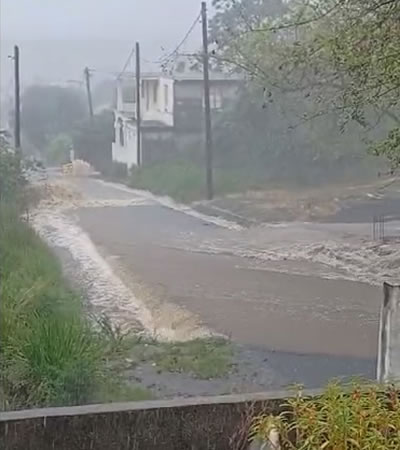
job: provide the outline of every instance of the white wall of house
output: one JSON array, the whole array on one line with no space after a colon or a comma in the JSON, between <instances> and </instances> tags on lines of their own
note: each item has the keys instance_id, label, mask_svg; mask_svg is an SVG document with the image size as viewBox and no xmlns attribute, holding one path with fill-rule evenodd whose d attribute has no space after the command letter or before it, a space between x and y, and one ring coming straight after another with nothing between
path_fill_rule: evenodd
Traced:
<instances>
[{"instance_id":1,"label":"white wall of house","mask_svg":"<svg viewBox=\"0 0 400 450\"><path fill-rule=\"evenodd\" d=\"M141 118L143 122L150 121L154 122L159 122L166 126L173 126L174 94L174 80L160 76L152 76L147 77L144 75L141 81ZM135 80L131 78L119 80L117 86L117 111L126 115L132 118L136 118L136 93Z\"/></svg>"},{"instance_id":2,"label":"white wall of house","mask_svg":"<svg viewBox=\"0 0 400 450\"><path fill-rule=\"evenodd\" d=\"M171 79L163 77L149 79L143 78L142 80L141 105L142 119L144 122L149 121L156 121L168 126L173 126L174 94L174 81Z\"/></svg>"},{"instance_id":3,"label":"white wall of house","mask_svg":"<svg viewBox=\"0 0 400 450\"><path fill-rule=\"evenodd\" d=\"M210 81L210 103L211 109L217 110L221 108L225 100L232 100L238 95L238 85L235 83ZM177 82L175 89L176 91L176 97L180 100L184 100L197 99L201 100L204 108L204 88L203 81L199 80L193 81L188 81L182 80Z\"/></svg>"},{"instance_id":4,"label":"white wall of house","mask_svg":"<svg viewBox=\"0 0 400 450\"><path fill-rule=\"evenodd\" d=\"M182 106L182 102L187 100L190 106L192 99L199 103L199 116L201 111L201 104L204 100L203 79L194 77L187 79L183 76L180 80L159 74L142 74L140 94L142 126L151 125L160 126L160 128L178 126L174 121L175 99L178 106ZM117 84L117 107L115 111L115 141L112 147L112 153L113 161L124 163L130 168L138 164L138 160L136 120L136 104L137 96L135 79L133 75L128 78L120 79ZM211 109L216 110L222 108L225 100L234 98L237 94L238 86L236 82L228 82L211 80L210 93ZM182 113L186 118L186 111Z\"/></svg>"},{"instance_id":5,"label":"white wall of house","mask_svg":"<svg viewBox=\"0 0 400 450\"><path fill-rule=\"evenodd\" d=\"M122 79L117 81L117 102L116 109L117 111L126 115L131 118L135 117L136 111L136 91L135 87L134 80L129 79L129 80Z\"/></svg>"},{"instance_id":6,"label":"white wall of house","mask_svg":"<svg viewBox=\"0 0 400 450\"><path fill-rule=\"evenodd\" d=\"M136 129L136 125L125 116L119 112L115 110L115 141L112 145L112 157L113 161L126 164L128 169L138 164L137 140Z\"/></svg>"}]
</instances>

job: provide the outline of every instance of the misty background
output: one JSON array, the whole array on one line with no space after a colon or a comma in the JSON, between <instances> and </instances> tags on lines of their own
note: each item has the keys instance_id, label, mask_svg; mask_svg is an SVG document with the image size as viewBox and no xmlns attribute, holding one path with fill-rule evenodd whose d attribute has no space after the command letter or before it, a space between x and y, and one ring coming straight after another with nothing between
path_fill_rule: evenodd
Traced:
<instances>
[{"instance_id":1,"label":"misty background","mask_svg":"<svg viewBox=\"0 0 400 450\"><path fill-rule=\"evenodd\" d=\"M69 80L82 80L84 66L99 71L92 83L113 75L105 73L121 70L129 52L136 40L141 42L142 56L149 61L157 59L163 54L174 49L200 10L200 0L116 0L112 2L104 0L46 0L1 0L1 94L3 102L6 96L12 96L13 84L13 63L8 57L13 51L13 45L19 44L21 54L21 78L22 88L31 83L43 82L65 82ZM200 33L191 37L186 44L186 50L197 48L201 41ZM143 62L143 70L150 70L154 68L152 64Z\"/></svg>"},{"instance_id":2,"label":"misty background","mask_svg":"<svg viewBox=\"0 0 400 450\"><path fill-rule=\"evenodd\" d=\"M65 84L80 91L84 98L83 73L85 66L90 69L95 108L109 104L116 76L122 69L135 42L141 43L142 71L161 70L155 60L171 53L182 40L200 11L201 0L117 0L113 2L102 0L40 0L33 2L29 0L1 0L1 123L5 122L13 106L13 62L8 57L17 43L20 48L23 134L27 134L27 128L36 129L37 105L31 108L32 113L28 121L24 113L28 109L24 93L29 85ZM344 177L373 176L377 173L377 160L367 156L368 143L364 128L353 122L344 132L341 128L339 117L333 114L311 121L302 122L303 113L317 104L314 98L305 97L300 94L286 95L276 89L272 96L270 80L259 76L249 80L230 107L213 119L214 165L218 168L239 170L241 178L255 178L253 185L264 184L266 179L288 180L304 183L322 183ZM220 1L214 3L208 0L210 39L217 48L218 56L223 55L232 40L226 29L240 30L247 16L259 20L284 14L287 2L280 0L261 2L254 0L236 3ZM183 54L199 50L201 46L201 29L199 23L179 51ZM200 139L195 145L188 146L186 156L189 161L196 155L203 155L203 144ZM249 57L266 64L272 59L271 55L245 50ZM104 98L96 88L105 80L111 80L103 90ZM113 139L111 130L104 148L110 150ZM37 149L43 150L47 142L33 142ZM74 135L74 129L56 129L60 132ZM126 71L135 70L133 57ZM111 111L108 118L109 127L113 128L113 119ZM274 67L267 67L268 78ZM78 124L80 115L73 115ZM380 131L373 130L374 138ZM40 106L45 103L40 96ZM82 114L86 117L83 105Z\"/></svg>"}]
</instances>

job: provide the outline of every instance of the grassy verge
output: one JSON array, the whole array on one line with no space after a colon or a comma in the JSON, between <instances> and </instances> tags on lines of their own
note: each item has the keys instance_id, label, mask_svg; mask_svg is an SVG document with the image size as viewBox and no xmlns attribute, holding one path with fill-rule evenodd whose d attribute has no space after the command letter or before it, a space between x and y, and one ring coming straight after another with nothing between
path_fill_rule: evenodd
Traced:
<instances>
[{"instance_id":1,"label":"grassy verge","mask_svg":"<svg viewBox=\"0 0 400 450\"><path fill-rule=\"evenodd\" d=\"M107 364L113 357L114 348L107 336L92 325L85 317L80 297L70 289L63 278L61 269L56 258L28 225L19 219L17 210L4 202L0 204L0 299L0 369L1 373L0 406L4 409L26 408L38 406L79 404L120 398L119 392L123 392L125 400L141 399L149 395L139 389L128 393Z\"/></svg>"},{"instance_id":2,"label":"grassy verge","mask_svg":"<svg viewBox=\"0 0 400 450\"><path fill-rule=\"evenodd\" d=\"M160 373L165 371L167 372L186 373L196 378L207 379L222 377L228 375L232 367L233 348L230 343L223 339L217 338L196 339L191 341L185 342L162 343L143 339L134 338L127 341L129 358L132 360L133 364L152 363Z\"/></svg>"},{"instance_id":3,"label":"grassy verge","mask_svg":"<svg viewBox=\"0 0 400 450\"><path fill-rule=\"evenodd\" d=\"M179 201L186 203L206 198L205 177L205 169L198 165L183 161L179 162L158 163L133 169L129 179L129 185L134 188L148 190L159 195L167 195ZM243 191L252 188L256 188L258 180L241 170L215 169L214 173L215 195L222 195L230 193Z\"/></svg>"}]
</instances>

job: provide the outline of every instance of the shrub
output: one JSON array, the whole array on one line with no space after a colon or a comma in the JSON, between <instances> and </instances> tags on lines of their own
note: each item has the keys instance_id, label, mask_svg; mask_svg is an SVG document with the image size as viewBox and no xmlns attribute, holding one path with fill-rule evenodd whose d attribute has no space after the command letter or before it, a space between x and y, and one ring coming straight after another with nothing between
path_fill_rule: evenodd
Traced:
<instances>
[{"instance_id":1,"label":"shrub","mask_svg":"<svg viewBox=\"0 0 400 450\"><path fill-rule=\"evenodd\" d=\"M64 134L59 134L51 140L47 146L46 151L46 158L49 163L57 165L61 165L69 162L70 158L70 151L72 148L72 139L68 135Z\"/></svg>"},{"instance_id":2,"label":"shrub","mask_svg":"<svg viewBox=\"0 0 400 450\"><path fill-rule=\"evenodd\" d=\"M0 146L0 200L9 199L15 197L25 183L21 168L21 162L19 156L4 144Z\"/></svg>"},{"instance_id":3,"label":"shrub","mask_svg":"<svg viewBox=\"0 0 400 450\"><path fill-rule=\"evenodd\" d=\"M128 169L127 164L115 161L113 161L112 164L109 174L111 178L119 180L125 180L128 174Z\"/></svg>"},{"instance_id":4,"label":"shrub","mask_svg":"<svg viewBox=\"0 0 400 450\"><path fill-rule=\"evenodd\" d=\"M365 386L356 385L350 390L344 388L337 384L330 384L321 396L313 398L304 397L300 391L297 396L289 400L287 404L287 410L278 417L268 416L260 416L255 419L251 428L251 440L260 439L267 440L271 429L276 429L281 434L281 442L284 449L311 450L319 449L330 450L380 450L400 449L400 414L399 391L393 386L381 386L377 385Z\"/></svg>"}]
</instances>

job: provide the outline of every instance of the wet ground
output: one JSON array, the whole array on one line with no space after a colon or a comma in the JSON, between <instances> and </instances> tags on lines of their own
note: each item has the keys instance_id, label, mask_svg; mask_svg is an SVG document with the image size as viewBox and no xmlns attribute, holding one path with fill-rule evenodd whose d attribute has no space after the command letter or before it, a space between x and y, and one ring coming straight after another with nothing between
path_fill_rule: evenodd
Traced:
<instances>
[{"instance_id":1,"label":"wet ground","mask_svg":"<svg viewBox=\"0 0 400 450\"><path fill-rule=\"evenodd\" d=\"M135 383L139 383L154 392L156 397L163 398L216 395L286 389L297 384L302 384L306 387L315 388L322 387L329 381L336 379L344 382L359 378L368 379L375 379L375 360L366 358L366 359L347 357L333 357L329 355L312 355L269 351L262 348L247 346L236 346L235 351L234 365L231 374L223 378L207 380L193 378L190 374L158 372L153 366L144 364L126 372L127 378Z\"/></svg>"},{"instance_id":2,"label":"wet ground","mask_svg":"<svg viewBox=\"0 0 400 450\"><path fill-rule=\"evenodd\" d=\"M72 255L71 272L85 288L93 305L128 325L140 323L160 336L187 338L199 335L206 330L223 334L231 339L237 349L235 368L231 376L223 380L201 381L182 374L159 374L151 367L142 366L127 374L163 396L208 394L278 388L297 382L314 388L334 377L363 376L373 378L377 345L377 331L381 294L379 286L382 275L368 271L380 267L382 247L368 242L369 248L361 248L370 231L370 224L339 223L311 224L298 223L241 228L229 223L208 218L168 201L97 180L86 179L73 182L74 186L87 200L68 210L57 211L48 209L37 216L36 225L49 242ZM372 283L357 281L372 279Z\"/></svg>"}]
</instances>

